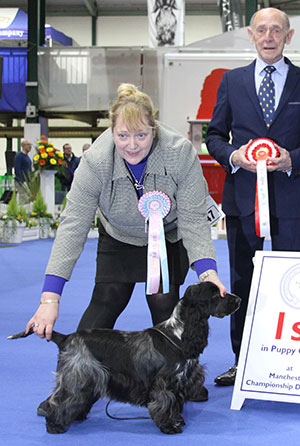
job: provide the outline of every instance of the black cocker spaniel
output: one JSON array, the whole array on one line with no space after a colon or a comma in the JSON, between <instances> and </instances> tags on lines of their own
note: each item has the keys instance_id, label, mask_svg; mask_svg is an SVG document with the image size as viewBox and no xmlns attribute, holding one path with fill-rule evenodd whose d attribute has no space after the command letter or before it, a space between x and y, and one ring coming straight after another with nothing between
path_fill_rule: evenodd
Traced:
<instances>
[{"instance_id":1,"label":"black cocker spaniel","mask_svg":"<svg viewBox=\"0 0 300 446\"><path fill-rule=\"evenodd\" d=\"M223 317L232 313L239 308L240 298L231 294L221 297L217 286L210 282L205 282L189 286L183 297L178 303L169 319L151 328L136 332L105 329L82 330L68 335L64 335L54 331L51 339L59 346L59 353L56 377L56 386L48 401L48 408L46 418L46 425L48 433L63 433L70 424L77 420L85 420L93 404L100 398L105 398L147 407L150 417L162 432L169 434L180 433L185 422L181 414L185 403L197 387L203 385L205 379L203 369L198 362L199 355L207 345L208 331L208 320L210 316ZM8 338L13 339L27 336L23 332Z\"/></svg>"}]
</instances>

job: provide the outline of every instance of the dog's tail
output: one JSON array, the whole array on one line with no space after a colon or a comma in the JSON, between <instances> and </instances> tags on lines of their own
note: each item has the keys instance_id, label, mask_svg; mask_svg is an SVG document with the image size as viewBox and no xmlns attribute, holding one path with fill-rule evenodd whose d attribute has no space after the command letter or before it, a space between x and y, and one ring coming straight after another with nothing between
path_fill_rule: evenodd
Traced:
<instances>
[{"instance_id":1,"label":"dog's tail","mask_svg":"<svg viewBox=\"0 0 300 446\"><path fill-rule=\"evenodd\" d=\"M34 333L33 328L32 326L26 335L25 332L26 331L23 331L19 333L8 336L7 339L15 339L24 338L33 334Z\"/></svg>"},{"instance_id":2,"label":"dog's tail","mask_svg":"<svg viewBox=\"0 0 300 446\"><path fill-rule=\"evenodd\" d=\"M52 334L51 341L52 341L60 347L62 346L64 340L66 339L67 335L65 335L55 331L53 331ZM26 334L25 331L23 331L19 333L8 336L7 339L11 339L9 340L23 338L30 336L34 333L33 328L32 326Z\"/></svg>"}]
</instances>

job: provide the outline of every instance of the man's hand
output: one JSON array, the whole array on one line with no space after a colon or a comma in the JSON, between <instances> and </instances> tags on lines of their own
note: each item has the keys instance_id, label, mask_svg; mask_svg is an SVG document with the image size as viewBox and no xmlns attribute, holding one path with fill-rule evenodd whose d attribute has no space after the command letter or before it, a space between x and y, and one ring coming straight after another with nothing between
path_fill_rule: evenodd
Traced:
<instances>
[{"instance_id":1,"label":"man's hand","mask_svg":"<svg viewBox=\"0 0 300 446\"><path fill-rule=\"evenodd\" d=\"M251 172L256 173L256 163L252 161L248 161L245 155L246 150L248 146L252 141L252 138L247 144L243 145L238 149L235 151L233 155L231 160L233 165L236 167L240 167Z\"/></svg>"},{"instance_id":2,"label":"man's hand","mask_svg":"<svg viewBox=\"0 0 300 446\"><path fill-rule=\"evenodd\" d=\"M281 171L283 172L288 171L292 169L292 164L289 152L285 149L277 145L276 146L280 153L279 157L277 158L267 158L269 159L267 160L272 162L272 164L267 166L267 170L270 172L277 171Z\"/></svg>"}]
</instances>

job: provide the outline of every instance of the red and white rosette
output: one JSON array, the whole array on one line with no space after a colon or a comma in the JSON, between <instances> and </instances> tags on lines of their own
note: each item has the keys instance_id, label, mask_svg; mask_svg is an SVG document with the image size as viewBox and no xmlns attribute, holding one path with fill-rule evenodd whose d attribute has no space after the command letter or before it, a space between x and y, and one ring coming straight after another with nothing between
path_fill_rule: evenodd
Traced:
<instances>
[{"instance_id":1,"label":"red and white rosette","mask_svg":"<svg viewBox=\"0 0 300 446\"><path fill-rule=\"evenodd\" d=\"M169 293L169 278L167 256L163 222L163 218L169 213L171 206L171 200L167 195L159 191L152 191L143 195L139 200L138 208L140 212L149 224L148 241L147 268L147 275L146 294L155 294L158 292L160 283L160 273L162 273L162 279L163 293Z\"/></svg>"},{"instance_id":2,"label":"red and white rosette","mask_svg":"<svg viewBox=\"0 0 300 446\"><path fill-rule=\"evenodd\" d=\"M272 140L265 138L259 138L252 141L248 146L245 153L246 158L250 161L254 161L256 163L257 171L257 181L255 203L255 224L257 236L262 237L270 238L270 228L269 205L268 190L267 169L267 165L271 165L272 161L267 158L275 158L279 156L279 151Z\"/></svg>"}]
</instances>

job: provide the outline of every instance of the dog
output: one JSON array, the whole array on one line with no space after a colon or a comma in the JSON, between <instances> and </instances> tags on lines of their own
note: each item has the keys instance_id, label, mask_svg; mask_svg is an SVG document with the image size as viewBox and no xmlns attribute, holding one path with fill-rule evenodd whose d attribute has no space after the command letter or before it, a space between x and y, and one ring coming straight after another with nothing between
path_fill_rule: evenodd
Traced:
<instances>
[{"instance_id":1,"label":"dog","mask_svg":"<svg viewBox=\"0 0 300 446\"><path fill-rule=\"evenodd\" d=\"M154 6L153 13L158 13L156 17L155 23L156 33L156 38L159 46L170 45L175 45L175 37L176 33L177 23L176 15L174 14L174 10L177 10L176 4L176 0L156 0Z\"/></svg>"},{"instance_id":2,"label":"dog","mask_svg":"<svg viewBox=\"0 0 300 446\"><path fill-rule=\"evenodd\" d=\"M238 310L241 299L233 294L227 294L223 299L216 285L209 281L189 286L175 307L169 319L153 327L140 331L124 331L108 329L99 329L83 330L67 335L53 331L52 340L59 348L59 352L56 376L56 386L48 401L48 407L46 417L46 428L49 433L63 433L72 422L85 420L93 404L100 398L104 398L146 407L152 420L164 434L180 434L185 423L181 414L185 403L196 388L203 386L205 378L203 368L198 361L199 356L207 345L209 328L207 319L212 315L221 318ZM9 337L11 339L25 337L33 333L32 328L27 335L23 332Z\"/></svg>"}]
</instances>

